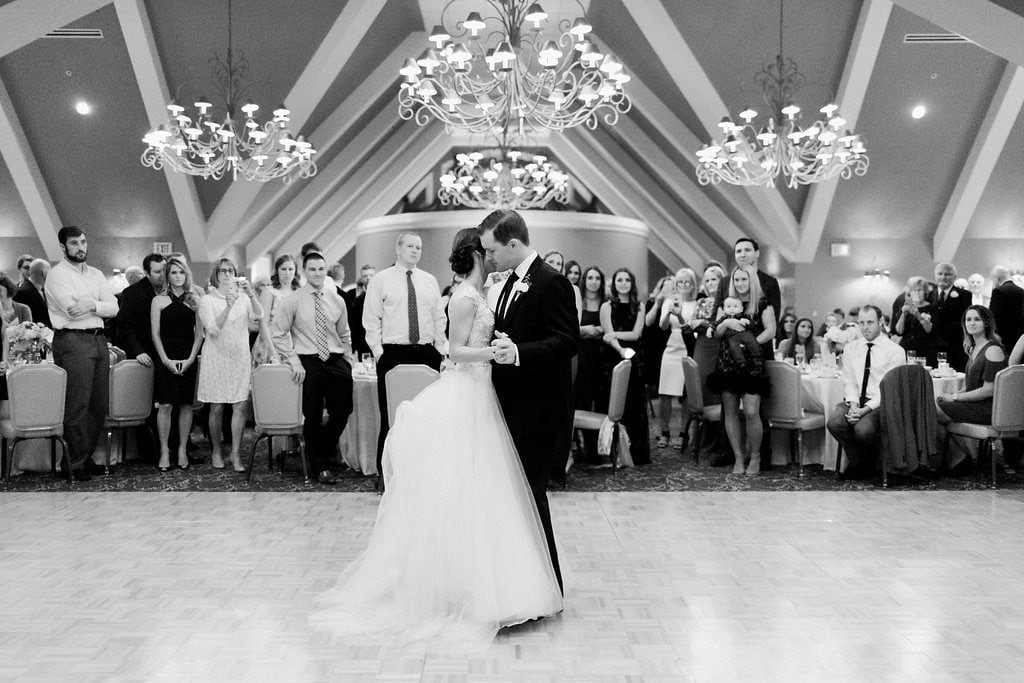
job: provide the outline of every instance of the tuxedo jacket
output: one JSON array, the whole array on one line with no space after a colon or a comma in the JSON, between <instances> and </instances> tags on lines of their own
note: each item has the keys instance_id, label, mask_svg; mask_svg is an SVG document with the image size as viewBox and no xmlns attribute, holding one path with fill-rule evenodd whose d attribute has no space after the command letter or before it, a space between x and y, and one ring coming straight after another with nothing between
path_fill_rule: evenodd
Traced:
<instances>
[{"instance_id":1,"label":"tuxedo jacket","mask_svg":"<svg viewBox=\"0 0 1024 683\"><path fill-rule=\"evenodd\" d=\"M1008 280L997 287L993 288L990 303L990 309L995 320L996 330L1002 340L1004 348L1009 352L1024 332L1024 290L1012 281Z\"/></svg>"},{"instance_id":2,"label":"tuxedo jacket","mask_svg":"<svg viewBox=\"0 0 1024 683\"><path fill-rule=\"evenodd\" d=\"M47 305L43 296L35 286L30 282L24 282L19 287L13 298L15 302L23 304L30 310L34 322L41 323L48 327L52 328Z\"/></svg>"},{"instance_id":3,"label":"tuxedo jacket","mask_svg":"<svg viewBox=\"0 0 1024 683\"><path fill-rule=\"evenodd\" d=\"M571 359L577 354L579 343L579 326L572 287L567 279L537 257L530 266L522 283L529 279L529 288L509 301L504 316L496 320L495 329L508 335L518 348L519 366L493 364L492 380L513 438L518 445L532 435L549 435L564 429L572 396ZM529 454L519 453L524 459Z\"/></svg>"},{"instance_id":4,"label":"tuxedo jacket","mask_svg":"<svg viewBox=\"0 0 1024 683\"><path fill-rule=\"evenodd\" d=\"M151 318L151 306L156 293L148 278L143 279L127 287L122 291L118 314L115 319L117 342L124 350L128 359L134 359L146 352L152 359L157 357L152 335Z\"/></svg>"},{"instance_id":5,"label":"tuxedo jacket","mask_svg":"<svg viewBox=\"0 0 1024 683\"><path fill-rule=\"evenodd\" d=\"M928 300L932 307L933 315L933 331L938 341L938 349L946 351L950 365L959 371L964 371L968 359L963 347L963 337L962 318L972 299L971 293L967 290L953 286L943 303L939 303L939 291L937 287L929 293Z\"/></svg>"}]
</instances>

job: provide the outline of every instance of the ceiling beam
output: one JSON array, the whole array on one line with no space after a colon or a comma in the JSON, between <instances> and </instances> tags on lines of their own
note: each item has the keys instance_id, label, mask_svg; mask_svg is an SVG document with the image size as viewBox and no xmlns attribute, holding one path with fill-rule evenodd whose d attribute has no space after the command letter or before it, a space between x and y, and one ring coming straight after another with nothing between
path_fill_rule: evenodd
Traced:
<instances>
[{"instance_id":1,"label":"ceiling beam","mask_svg":"<svg viewBox=\"0 0 1024 683\"><path fill-rule=\"evenodd\" d=\"M573 136L564 134L552 138L550 142L551 149L568 167L571 173L581 176L583 180L616 215L637 219L647 224L653 235L669 248L676 264L701 264L708 259L696 250L693 245L685 241L674 226L666 225L659 213L637 194L623 189L634 186L632 180L619 177L610 178L608 174L612 169L604 164L597 165L595 155L589 145ZM658 255L665 260L665 254Z\"/></svg>"},{"instance_id":2,"label":"ceiling beam","mask_svg":"<svg viewBox=\"0 0 1024 683\"><path fill-rule=\"evenodd\" d=\"M354 245L356 234L355 228L363 219L385 215L422 176L430 172L451 148L451 141L440 125L433 125L433 139L425 144L415 146L385 167L372 192L362 193L342 211L332 217L326 229L337 227L338 231L325 246L325 255L331 260L340 258Z\"/></svg>"},{"instance_id":3,"label":"ceiling beam","mask_svg":"<svg viewBox=\"0 0 1024 683\"><path fill-rule=\"evenodd\" d=\"M0 155L6 162L15 185L48 260L55 261L61 257L61 249L56 235L62 224L61 220L16 112L5 85L0 80Z\"/></svg>"},{"instance_id":4,"label":"ceiling beam","mask_svg":"<svg viewBox=\"0 0 1024 683\"><path fill-rule=\"evenodd\" d=\"M0 7L0 58L40 38L50 31L64 26L109 4L112 0L16 0Z\"/></svg>"},{"instance_id":5,"label":"ceiling beam","mask_svg":"<svg viewBox=\"0 0 1024 683\"><path fill-rule=\"evenodd\" d=\"M849 130L856 130L859 116L865 100L869 83L881 46L893 5L891 0L864 0L844 68L835 102L839 104ZM801 263L810 263L814 261L827 218L840 182L839 178L811 185L803 214L799 243L794 260Z\"/></svg>"},{"instance_id":6,"label":"ceiling beam","mask_svg":"<svg viewBox=\"0 0 1024 683\"><path fill-rule=\"evenodd\" d=\"M292 232L306 218L320 207L332 194L336 194L336 186L357 168L368 151L375 148L387 136L394 138L397 145L402 139L396 136L402 120L378 116L368 123L358 135L337 154L330 164L304 185L300 192L251 239L247 241L247 260L251 262L260 255L272 250Z\"/></svg>"},{"instance_id":7,"label":"ceiling beam","mask_svg":"<svg viewBox=\"0 0 1024 683\"><path fill-rule=\"evenodd\" d=\"M1024 66L1024 16L1000 6L991 0L894 0L895 4L949 31L960 34L990 52L1018 66Z\"/></svg>"},{"instance_id":8,"label":"ceiling beam","mask_svg":"<svg viewBox=\"0 0 1024 683\"><path fill-rule=\"evenodd\" d=\"M1010 63L1006 68L955 186L954 190L940 220L933 241L934 260L939 261L952 261L1003 149L1024 104L1024 68Z\"/></svg>"},{"instance_id":9,"label":"ceiling beam","mask_svg":"<svg viewBox=\"0 0 1024 683\"><path fill-rule=\"evenodd\" d=\"M386 168L390 168L396 159L408 159L415 154L417 147L422 147L424 139L444 131L438 123L423 128L412 121L406 122L366 159L356 163L354 172L333 192L331 197L303 220L295 225L288 233L282 234L259 252L254 248L247 251L247 259L251 261L269 251L280 253L297 253L304 242L317 240L320 236L348 206L362 197L370 195L377 191L377 184ZM344 164L344 160L335 160L339 164Z\"/></svg>"},{"instance_id":10,"label":"ceiling beam","mask_svg":"<svg viewBox=\"0 0 1024 683\"><path fill-rule=\"evenodd\" d=\"M150 126L155 127L167 120L166 105L171 99L146 9L143 0L115 0L115 7L129 56L140 91ZM205 221L194 182L192 176L175 172L168 166L164 166L164 172L189 256L193 261L208 262L211 258L202 227Z\"/></svg>"},{"instance_id":11,"label":"ceiling beam","mask_svg":"<svg viewBox=\"0 0 1024 683\"><path fill-rule=\"evenodd\" d=\"M285 100L291 111L290 129L300 131L364 37L369 35L372 24L386 4L386 0L351 0L345 4L338 17L290 91ZM249 207L260 191L261 182L233 182L216 207L207 226L208 242L219 248L238 240L237 228L243 221Z\"/></svg>"},{"instance_id":12,"label":"ceiling beam","mask_svg":"<svg viewBox=\"0 0 1024 683\"><path fill-rule=\"evenodd\" d=\"M708 135L713 138L718 132L717 124L728 108L663 5L663 0L621 0L678 88L700 119ZM780 249L795 250L798 236L798 224L778 189L758 186L743 188L762 215L767 232L772 236L772 243Z\"/></svg>"},{"instance_id":13,"label":"ceiling beam","mask_svg":"<svg viewBox=\"0 0 1024 683\"><path fill-rule=\"evenodd\" d=\"M311 134L310 139L314 141L322 156L324 151L331 149L352 126L375 106L388 91L397 92L397 72L395 68L416 45L426 40L425 33L415 32L406 37L378 67L356 87L340 106ZM291 190L294 195L294 185L279 183L265 183L232 237L247 243L268 221L268 212L273 211L278 204ZM343 150L339 155L352 154ZM315 177L306 184L317 182ZM396 116L393 123L399 123Z\"/></svg>"}]
</instances>

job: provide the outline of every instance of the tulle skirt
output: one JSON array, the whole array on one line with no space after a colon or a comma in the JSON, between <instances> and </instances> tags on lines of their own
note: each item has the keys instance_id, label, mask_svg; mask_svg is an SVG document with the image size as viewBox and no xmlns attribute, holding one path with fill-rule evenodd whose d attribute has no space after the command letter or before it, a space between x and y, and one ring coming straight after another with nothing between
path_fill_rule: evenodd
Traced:
<instances>
[{"instance_id":1,"label":"tulle skirt","mask_svg":"<svg viewBox=\"0 0 1024 683\"><path fill-rule=\"evenodd\" d=\"M353 637L377 644L428 645L433 649L486 649L500 628L561 611L562 600L534 501L491 383L489 365L451 369L412 401L401 404L385 445L382 467L386 485L368 548L344 570L337 585L318 598L324 607L312 616L314 624L353 641Z\"/></svg>"}]
</instances>

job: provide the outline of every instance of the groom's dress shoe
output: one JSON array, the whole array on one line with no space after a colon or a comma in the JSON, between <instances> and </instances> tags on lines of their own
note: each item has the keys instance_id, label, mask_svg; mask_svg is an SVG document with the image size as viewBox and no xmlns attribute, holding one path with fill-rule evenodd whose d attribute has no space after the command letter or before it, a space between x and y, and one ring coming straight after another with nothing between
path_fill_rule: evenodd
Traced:
<instances>
[{"instance_id":1,"label":"groom's dress shoe","mask_svg":"<svg viewBox=\"0 0 1024 683\"><path fill-rule=\"evenodd\" d=\"M324 470L319 473L317 480L319 484L324 485L335 485L337 482L337 476L328 470Z\"/></svg>"}]
</instances>

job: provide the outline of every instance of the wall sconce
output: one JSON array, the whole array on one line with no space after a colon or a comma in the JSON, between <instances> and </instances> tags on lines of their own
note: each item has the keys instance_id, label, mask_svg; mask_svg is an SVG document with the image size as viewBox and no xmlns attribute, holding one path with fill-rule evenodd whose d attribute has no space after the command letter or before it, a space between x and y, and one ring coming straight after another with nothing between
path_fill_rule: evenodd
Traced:
<instances>
[{"instance_id":1,"label":"wall sconce","mask_svg":"<svg viewBox=\"0 0 1024 683\"><path fill-rule=\"evenodd\" d=\"M889 270L880 270L876 268L867 270L863 273L866 280L889 280L891 274Z\"/></svg>"}]
</instances>

